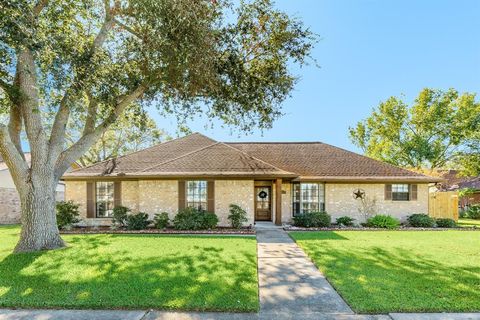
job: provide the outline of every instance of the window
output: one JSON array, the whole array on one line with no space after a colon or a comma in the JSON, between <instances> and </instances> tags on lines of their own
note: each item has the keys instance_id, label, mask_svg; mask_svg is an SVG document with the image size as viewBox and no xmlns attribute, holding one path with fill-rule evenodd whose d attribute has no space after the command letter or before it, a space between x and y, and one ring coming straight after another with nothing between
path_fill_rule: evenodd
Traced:
<instances>
[{"instance_id":1,"label":"window","mask_svg":"<svg viewBox=\"0 0 480 320\"><path fill-rule=\"evenodd\" d=\"M113 213L114 203L114 182L96 182L96 217L98 218L111 217Z\"/></svg>"},{"instance_id":2,"label":"window","mask_svg":"<svg viewBox=\"0 0 480 320\"><path fill-rule=\"evenodd\" d=\"M207 210L207 181L187 181L186 186L187 200L186 198L187 203L187 207L191 207L196 208L200 210Z\"/></svg>"},{"instance_id":3,"label":"window","mask_svg":"<svg viewBox=\"0 0 480 320\"><path fill-rule=\"evenodd\" d=\"M310 212L321 211L325 211L324 194L324 184L318 183L295 183L292 188L293 192L293 216L300 214Z\"/></svg>"},{"instance_id":4,"label":"window","mask_svg":"<svg viewBox=\"0 0 480 320\"><path fill-rule=\"evenodd\" d=\"M395 201L408 201L410 197L409 196L409 185L407 184L392 184L392 200Z\"/></svg>"}]
</instances>

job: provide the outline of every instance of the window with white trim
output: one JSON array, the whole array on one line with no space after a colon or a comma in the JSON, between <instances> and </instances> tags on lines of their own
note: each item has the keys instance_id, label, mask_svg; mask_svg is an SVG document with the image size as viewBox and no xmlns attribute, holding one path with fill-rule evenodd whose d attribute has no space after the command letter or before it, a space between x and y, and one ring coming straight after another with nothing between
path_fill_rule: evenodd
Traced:
<instances>
[{"instance_id":1,"label":"window with white trim","mask_svg":"<svg viewBox=\"0 0 480 320\"><path fill-rule=\"evenodd\" d=\"M392 200L395 201L408 201L410 198L409 188L409 184L392 184Z\"/></svg>"},{"instance_id":2,"label":"window with white trim","mask_svg":"<svg viewBox=\"0 0 480 320\"><path fill-rule=\"evenodd\" d=\"M194 180L196 181L186 181L186 202L187 207L191 207L195 208L199 210L207 210L207 181Z\"/></svg>"},{"instance_id":3,"label":"window with white trim","mask_svg":"<svg viewBox=\"0 0 480 320\"><path fill-rule=\"evenodd\" d=\"M96 196L95 200L96 206L96 217L101 218L112 217L113 213L114 203L114 182L110 181L97 181L96 184Z\"/></svg>"},{"instance_id":4,"label":"window with white trim","mask_svg":"<svg viewBox=\"0 0 480 320\"><path fill-rule=\"evenodd\" d=\"M293 215L295 216L299 214L310 212L325 211L325 202L324 183L292 183L292 188L293 196L292 194L293 204Z\"/></svg>"}]
</instances>

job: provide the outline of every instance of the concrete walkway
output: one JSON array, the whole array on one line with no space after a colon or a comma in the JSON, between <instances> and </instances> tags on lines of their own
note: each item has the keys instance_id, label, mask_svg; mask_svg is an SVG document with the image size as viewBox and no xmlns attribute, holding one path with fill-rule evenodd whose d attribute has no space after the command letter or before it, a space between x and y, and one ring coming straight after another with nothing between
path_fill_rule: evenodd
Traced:
<instances>
[{"instance_id":1,"label":"concrete walkway","mask_svg":"<svg viewBox=\"0 0 480 320\"><path fill-rule=\"evenodd\" d=\"M304 318L316 314L354 315L353 312L306 255L287 234L282 228L269 223L257 224L257 244L260 304L260 315L280 316L284 318L293 311L296 316Z\"/></svg>"}]
</instances>

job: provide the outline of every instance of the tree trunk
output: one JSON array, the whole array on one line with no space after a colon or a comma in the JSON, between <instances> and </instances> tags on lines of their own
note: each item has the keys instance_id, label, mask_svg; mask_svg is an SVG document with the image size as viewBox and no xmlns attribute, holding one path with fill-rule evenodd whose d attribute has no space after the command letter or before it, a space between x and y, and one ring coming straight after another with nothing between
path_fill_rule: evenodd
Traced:
<instances>
[{"instance_id":1,"label":"tree trunk","mask_svg":"<svg viewBox=\"0 0 480 320\"><path fill-rule=\"evenodd\" d=\"M27 182L24 187L19 189L21 205L21 220L22 226L20 239L14 251L17 252L29 252L43 250L55 249L65 247L65 243L60 236L56 221L56 198L55 200L57 182L53 176L47 175L44 176L38 173L32 175L32 181Z\"/></svg>"}]
</instances>

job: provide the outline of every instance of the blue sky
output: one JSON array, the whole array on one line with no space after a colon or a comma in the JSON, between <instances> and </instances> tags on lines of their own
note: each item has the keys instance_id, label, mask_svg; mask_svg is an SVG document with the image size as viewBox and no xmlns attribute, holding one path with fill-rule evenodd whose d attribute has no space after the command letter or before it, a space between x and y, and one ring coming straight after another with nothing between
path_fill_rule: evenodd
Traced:
<instances>
[{"instance_id":1,"label":"blue sky","mask_svg":"<svg viewBox=\"0 0 480 320\"><path fill-rule=\"evenodd\" d=\"M406 101L412 101L422 88L429 87L442 89L455 88L462 92L466 91L478 94L480 89L480 1L412 0L352 0L348 1L330 0L278 0L275 6L302 19L321 39L313 53L321 67L308 66L301 69L293 68L293 72L302 78L289 99L283 103L283 109L286 115L275 123L271 130L255 133L247 136L234 133L216 123L213 129L205 129L205 120L199 120L189 124L192 130L201 132L221 141L321 141L358 152L348 139L348 128L367 116L379 102L391 96L405 95ZM173 135L176 131L176 122L172 119L164 119L152 113L160 126Z\"/></svg>"}]
</instances>

